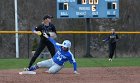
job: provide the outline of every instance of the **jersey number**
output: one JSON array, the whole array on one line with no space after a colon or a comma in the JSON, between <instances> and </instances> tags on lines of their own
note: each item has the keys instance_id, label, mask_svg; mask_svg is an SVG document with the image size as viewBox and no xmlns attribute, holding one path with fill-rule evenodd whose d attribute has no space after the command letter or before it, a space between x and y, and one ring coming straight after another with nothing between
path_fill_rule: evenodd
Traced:
<instances>
[{"instance_id":1,"label":"jersey number","mask_svg":"<svg viewBox=\"0 0 140 83\"><path fill-rule=\"evenodd\" d=\"M61 58L63 57L59 56L56 58L60 61L63 59Z\"/></svg>"}]
</instances>

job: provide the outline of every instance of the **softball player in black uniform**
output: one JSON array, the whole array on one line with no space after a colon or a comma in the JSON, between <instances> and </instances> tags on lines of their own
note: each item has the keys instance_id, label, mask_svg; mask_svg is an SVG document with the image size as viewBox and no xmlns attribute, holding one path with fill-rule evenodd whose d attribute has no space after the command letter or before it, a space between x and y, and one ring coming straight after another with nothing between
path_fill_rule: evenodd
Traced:
<instances>
[{"instance_id":1,"label":"softball player in black uniform","mask_svg":"<svg viewBox=\"0 0 140 83\"><path fill-rule=\"evenodd\" d=\"M31 67L37 58L46 46L47 46L48 49L52 57L53 57L54 54L55 56L55 48L53 44L46 38L44 37L42 33L44 32L49 33L47 34L53 38L57 37L56 36L56 30L54 25L52 23L51 25L51 20L53 17L49 15L47 15L43 17L43 23L35 28L33 31L33 33L34 33L40 36L40 42L38 46L36 51L35 51L34 55L31 59L27 69Z\"/></svg>"},{"instance_id":2,"label":"softball player in black uniform","mask_svg":"<svg viewBox=\"0 0 140 83\"><path fill-rule=\"evenodd\" d=\"M112 60L116 47L116 42L117 42L119 38L117 34L115 33L115 29L111 29L111 34L104 40L102 40L106 42L107 41L109 45L109 61L113 61Z\"/></svg>"}]
</instances>

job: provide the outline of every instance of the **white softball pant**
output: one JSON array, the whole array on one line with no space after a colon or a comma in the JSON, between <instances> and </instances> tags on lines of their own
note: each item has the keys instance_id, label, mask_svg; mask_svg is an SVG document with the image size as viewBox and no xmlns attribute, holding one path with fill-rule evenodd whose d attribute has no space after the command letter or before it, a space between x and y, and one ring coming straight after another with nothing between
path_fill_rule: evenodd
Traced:
<instances>
[{"instance_id":1,"label":"white softball pant","mask_svg":"<svg viewBox=\"0 0 140 83\"><path fill-rule=\"evenodd\" d=\"M53 74L58 72L59 71L64 67L62 66L60 66L53 61L53 59L47 59L49 60L45 60L37 63L37 66L40 67L46 67L50 69L46 72L51 73Z\"/></svg>"}]
</instances>

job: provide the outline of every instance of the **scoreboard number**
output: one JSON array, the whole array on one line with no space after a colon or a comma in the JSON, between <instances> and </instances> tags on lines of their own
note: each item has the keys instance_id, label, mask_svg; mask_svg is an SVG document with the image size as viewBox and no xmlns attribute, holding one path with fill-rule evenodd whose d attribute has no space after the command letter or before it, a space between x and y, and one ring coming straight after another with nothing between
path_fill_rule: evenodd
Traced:
<instances>
[{"instance_id":1,"label":"scoreboard number","mask_svg":"<svg viewBox=\"0 0 140 83\"><path fill-rule=\"evenodd\" d=\"M86 1L87 0L82 0L82 4L87 4Z\"/></svg>"},{"instance_id":2,"label":"scoreboard number","mask_svg":"<svg viewBox=\"0 0 140 83\"><path fill-rule=\"evenodd\" d=\"M117 3L113 2L113 9L117 9Z\"/></svg>"},{"instance_id":3,"label":"scoreboard number","mask_svg":"<svg viewBox=\"0 0 140 83\"><path fill-rule=\"evenodd\" d=\"M89 4L93 4L93 0L89 0Z\"/></svg>"},{"instance_id":4,"label":"scoreboard number","mask_svg":"<svg viewBox=\"0 0 140 83\"><path fill-rule=\"evenodd\" d=\"M94 0L94 4L98 4L98 0Z\"/></svg>"},{"instance_id":5,"label":"scoreboard number","mask_svg":"<svg viewBox=\"0 0 140 83\"><path fill-rule=\"evenodd\" d=\"M108 2L107 4L107 8L110 9L117 9L117 3L115 2Z\"/></svg>"},{"instance_id":6,"label":"scoreboard number","mask_svg":"<svg viewBox=\"0 0 140 83\"><path fill-rule=\"evenodd\" d=\"M64 3L64 10L68 10L68 3Z\"/></svg>"},{"instance_id":7,"label":"scoreboard number","mask_svg":"<svg viewBox=\"0 0 140 83\"><path fill-rule=\"evenodd\" d=\"M94 5L92 5L92 11L96 11L96 6Z\"/></svg>"},{"instance_id":8,"label":"scoreboard number","mask_svg":"<svg viewBox=\"0 0 140 83\"><path fill-rule=\"evenodd\" d=\"M59 10L68 10L68 3L59 3Z\"/></svg>"}]
</instances>

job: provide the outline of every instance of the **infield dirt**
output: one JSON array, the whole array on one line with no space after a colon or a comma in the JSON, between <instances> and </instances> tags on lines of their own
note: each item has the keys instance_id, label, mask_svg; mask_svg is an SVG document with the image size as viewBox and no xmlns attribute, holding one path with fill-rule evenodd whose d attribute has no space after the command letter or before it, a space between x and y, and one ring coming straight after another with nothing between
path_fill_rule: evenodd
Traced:
<instances>
[{"instance_id":1,"label":"infield dirt","mask_svg":"<svg viewBox=\"0 0 140 83\"><path fill-rule=\"evenodd\" d=\"M19 75L18 72L22 71L22 69L6 70L1 70L0 73L0 83L140 83L140 67L94 67L96 68L92 67L94 68L79 68L78 70L80 74L78 75L73 74L73 69L71 68L65 68L61 70L58 74L48 74L43 72L47 69L40 69L36 71L38 73L35 75Z\"/></svg>"}]
</instances>

